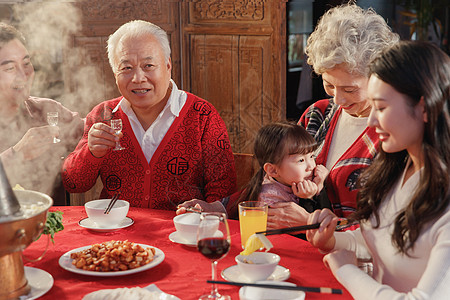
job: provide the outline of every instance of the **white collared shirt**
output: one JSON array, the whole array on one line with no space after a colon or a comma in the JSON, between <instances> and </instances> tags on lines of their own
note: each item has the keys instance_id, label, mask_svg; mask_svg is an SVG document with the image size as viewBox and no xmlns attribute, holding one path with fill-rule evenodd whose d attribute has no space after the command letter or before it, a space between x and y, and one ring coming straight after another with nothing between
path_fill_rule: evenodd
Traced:
<instances>
[{"instance_id":1,"label":"white collared shirt","mask_svg":"<svg viewBox=\"0 0 450 300\"><path fill-rule=\"evenodd\" d=\"M176 117L178 117L181 110L185 104L187 99L187 94L183 91L179 89L173 80L171 80L172 86L172 91L166 105L156 119L146 131L144 129L140 123L131 106L130 102L123 97L122 99L113 111L114 113L118 108L119 106L128 117L135 136L140 145L143 152L149 163L156 150L172 124Z\"/></svg>"}]
</instances>

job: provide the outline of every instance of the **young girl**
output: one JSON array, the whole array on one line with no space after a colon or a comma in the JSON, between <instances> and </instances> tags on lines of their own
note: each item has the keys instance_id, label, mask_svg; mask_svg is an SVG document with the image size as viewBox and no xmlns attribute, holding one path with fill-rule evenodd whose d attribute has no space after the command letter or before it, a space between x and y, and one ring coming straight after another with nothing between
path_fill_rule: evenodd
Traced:
<instances>
[{"instance_id":1,"label":"young girl","mask_svg":"<svg viewBox=\"0 0 450 300\"><path fill-rule=\"evenodd\" d=\"M327 169L323 165L315 166L314 155L317 145L313 137L302 127L295 124L279 122L263 126L256 135L254 146L254 154L259 164L260 168L246 187L242 191L218 201L211 203L195 199L182 203L176 214L184 213L187 207L195 206L204 211L227 211L228 215L233 218L237 216L237 203L244 201L253 201L258 199L270 205L275 203L292 201L304 207L307 211L311 212L320 207L331 207L321 202L319 197L314 197L322 191L324 181L328 173Z\"/></svg>"},{"instance_id":2,"label":"young girl","mask_svg":"<svg viewBox=\"0 0 450 300\"><path fill-rule=\"evenodd\" d=\"M376 60L371 67L368 93L372 106L368 124L376 129L381 142L381 150L371 166L361 176L362 187L360 191L357 211L352 217L360 222L361 228L352 232L334 232L337 219L329 210L315 211L309 218L308 223L321 222L321 228L307 232L307 237L311 244L328 253L323 260L336 277L356 299L447 299L450 294L450 183L449 175L450 159L450 57L431 43L405 41L393 47ZM364 250L371 255L373 262L373 277L369 276L356 266L357 258Z\"/></svg>"},{"instance_id":3,"label":"young girl","mask_svg":"<svg viewBox=\"0 0 450 300\"><path fill-rule=\"evenodd\" d=\"M285 123L278 122L265 125L259 130L255 139L254 148L254 153L260 167L259 171L255 174L242 194L239 201L250 201L258 199L269 205L279 202L285 202L292 201L306 208L307 211L311 212L320 207L314 197L319 194L323 187L323 183L328 173L327 169L323 165L316 166L314 156L317 145L313 137L302 127L295 124Z\"/></svg>"}]
</instances>

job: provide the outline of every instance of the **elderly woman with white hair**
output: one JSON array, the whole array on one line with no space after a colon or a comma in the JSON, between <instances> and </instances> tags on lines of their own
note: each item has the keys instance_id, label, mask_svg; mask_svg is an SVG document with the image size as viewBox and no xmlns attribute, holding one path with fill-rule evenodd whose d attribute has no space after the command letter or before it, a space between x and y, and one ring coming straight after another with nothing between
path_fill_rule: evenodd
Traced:
<instances>
[{"instance_id":1,"label":"elderly woman with white hair","mask_svg":"<svg viewBox=\"0 0 450 300\"><path fill-rule=\"evenodd\" d=\"M393 33L382 17L370 9L365 10L354 4L337 6L329 10L321 18L313 33L309 37L306 50L308 61L315 73L322 76L324 89L331 98L318 101L308 108L298 121L316 140L320 146L316 152L316 163L325 165L330 172L325 182L326 192L317 197L318 206L332 208L335 214L341 217L346 217L355 211L357 191L356 182L361 172L370 165L376 154L379 140L374 128L368 128L367 121L371 108L367 95L370 62L381 52L397 43L399 39L398 35ZM288 202L272 205L269 211L268 228L274 228L304 225L310 213L300 206Z\"/></svg>"}]
</instances>

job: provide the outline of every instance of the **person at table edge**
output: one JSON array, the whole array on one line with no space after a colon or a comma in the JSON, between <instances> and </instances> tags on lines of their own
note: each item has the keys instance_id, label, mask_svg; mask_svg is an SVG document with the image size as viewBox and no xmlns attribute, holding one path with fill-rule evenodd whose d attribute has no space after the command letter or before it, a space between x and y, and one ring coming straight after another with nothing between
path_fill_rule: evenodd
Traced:
<instances>
[{"instance_id":1,"label":"person at table edge","mask_svg":"<svg viewBox=\"0 0 450 300\"><path fill-rule=\"evenodd\" d=\"M379 153L371 166L364 171L358 181L359 188L357 210L350 218L359 222L361 227L353 231L341 232L335 231L337 218L329 209L317 210L311 214L308 223L321 223L319 229L306 231L307 239L325 255L323 261L337 279L350 293L355 300L383 300L387 299L404 300L438 300L449 299L450 291L450 63L450 57L438 47L430 42L402 41L385 51L371 64L368 94L372 107L367 124L375 129L380 138ZM373 269L367 273L361 269L358 259L373 261Z\"/></svg>"},{"instance_id":2,"label":"person at table edge","mask_svg":"<svg viewBox=\"0 0 450 300\"><path fill-rule=\"evenodd\" d=\"M374 129L366 126L371 107L367 95L369 64L381 52L397 43L399 39L398 34L394 33L383 18L371 9L363 9L355 4L351 3L332 8L323 15L315 29L308 39L306 50L308 61L315 73L321 75L325 92L333 98L317 101L303 113L298 123L313 135L319 145L316 160L316 164L323 164L330 172L325 182L326 198L321 200L322 203L329 203L334 213L340 217L346 217L356 210L356 197L358 190L356 182L361 172L371 164L377 153L379 139ZM267 228L275 228L304 225L310 215L301 207L286 203L280 203L270 207Z\"/></svg>"},{"instance_id":3,"label":"person at table edge","mask_svg":"<svg viewBox=\"0 0 450 300\"><path fill-rule=\"evenodd\" d=\"M134 20L123 25L108 38L108 56L121 96L98 104L87 116L84 134L77 147L64 162L62 174L65 187L70 192L85 192L95 184L99 174L104 186L100 198L109 198L115 193L120 191L120 198L129 201L131 206L173 210L182 202L193 198L203 199L208 202L218 200L234 192L236 188L236 178L233 154L225 124L212 104L190 93L180 90L171 78L170 46L166 32L156 25L142 20ZM122 119L123 129L121 134L115 135L113 130L109 125L110 119ZM118 138L124 150L112 151Z\"/></svg>"},{"instance_id":4,"label":"person at table edge","mask_svg":"<svg viewBox=\"0 0 450 300\"><path fill-rule=\"evenodd\" d=\"M31 56L26 47L26 41L22 33L12 26L0 21L0 97L2 105L0 112L0 135L2 140L0 146L0 157L11 185L19 185L23 188L48 194L52 197L54 205L66 205L65 193L60 174L62 163L62 157L70 153L75 147L82 135L84 122L77 112L72 112L57 101L52 99L30 96L35 73ZM47 112L58 112L58 126L50 126L47 122ZM53 143L53 139L56 135L60 139L60 143Z\"/></svg>"}]
</instances>

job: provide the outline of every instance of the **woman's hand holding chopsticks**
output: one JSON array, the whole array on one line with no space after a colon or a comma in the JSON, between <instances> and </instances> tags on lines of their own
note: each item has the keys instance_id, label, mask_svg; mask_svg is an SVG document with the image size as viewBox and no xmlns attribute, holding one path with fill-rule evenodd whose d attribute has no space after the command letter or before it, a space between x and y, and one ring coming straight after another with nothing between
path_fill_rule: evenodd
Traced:
<instances>
[{"instance_id":1,"label":"woman's hand holding chopsticks","mask_svg":"<svg viewBox=\"0 0 450 300\"><path fill-rule=\"evenodd\" d=\"M330 252L334 248L335 244L335 239L334 234L339 218L330 210L326 208L322 210L317 210L313 212L310 216L308 220L308 224L320 223L320 227L316 230L308 230L306 233L307 240L315 247L325 252Z\"/></svg>"},{"instance_id":2,"label":"woman's hand holding chopsticks","mask_svg":"<svg viewBox=\"0 0 450 300\"><path fill-rule=\"evenodd\" d=\"M281 228L277 229L272 229L264 231L255 232L255 234L263 234L267 236L269 235L286 234L284 233L295 234L301 232L302 232L313 229L319 229L321 225L321 223L314 223L312 224L302 225L298 226ZM337 222L336 230L340 230L347 227L354 225L354 223L349 224L347 219L342 219Z\"/></svg>"}]
</instances>

